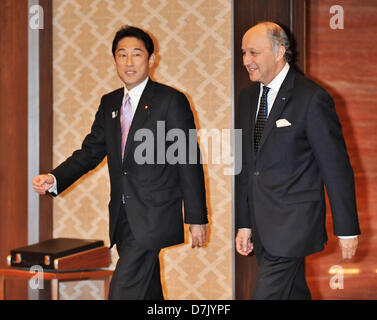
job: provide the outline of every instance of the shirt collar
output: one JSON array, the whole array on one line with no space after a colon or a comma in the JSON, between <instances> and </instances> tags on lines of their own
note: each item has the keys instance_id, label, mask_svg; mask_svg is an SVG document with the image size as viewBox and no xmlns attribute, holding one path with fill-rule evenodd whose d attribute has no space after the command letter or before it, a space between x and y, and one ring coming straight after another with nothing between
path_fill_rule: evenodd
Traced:
<instances>
[{"instance_id":1,"label":"shirt collar","mask_svg":"<svg viewBox=\"0 0 377 320\"><path fill-rule=\"evenodd\" d=\"M133 101L134 102L139 100L144 90L149 79L149 77L145 77L147 78L144 80L139 84L130 90L127 89L125 85L124 88L124 100L127 95L127 93L130 97L131 101Z\"/></svg>"},{"instance_id":2,"label":"shirt collar","mask_svg":"<svg viewBox=\"0 0 377 320\"><path fill-rule=\"evenodd\" d=\"M270 90L277 92L280 88L289 70L290 66L287 61L285 65L282 69L274 79L266 86L270 88ZM261 82L261 90L264 86Z\"/></svg>"}]
</instances>

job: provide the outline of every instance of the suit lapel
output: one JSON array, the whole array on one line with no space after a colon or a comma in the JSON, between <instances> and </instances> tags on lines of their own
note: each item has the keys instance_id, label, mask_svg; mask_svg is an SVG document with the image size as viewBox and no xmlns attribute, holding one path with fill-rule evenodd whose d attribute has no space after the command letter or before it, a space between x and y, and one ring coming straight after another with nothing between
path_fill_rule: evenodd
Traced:
<instances>
[{"instance_id":1,"label":"suit lapel","mask_svg":"<svg viewBox=\"0 0 377 320\"><path fill-rule=\"evenodd\" d=\"M151 107L151 103L154 91L154 82L150 79L149 79L140 99L134 115L128 135L126 144L125 149L124 159L126 159L129 154L132 145L134 141L135 132L139 129L143 127L144 122L148 119L150 112Z\"/></svg>"},{"instance_id":2,"label":"suit lapel","mask_svg":"<svg viewBox=\"0 0 377 320\"><path fill-rule=\"evenodd\" d=\"M259 150L261 150L265 141L268 137L280 116L282 112L292 93L293 85L294 84L295 72L292 67L291 67L285 79L282 84L274 102L273 106L266 122L261 140L259 147ZM254 119L255 122L255 116Z\"/></svg>"},{"instance_id":3,"label":"suit lapel","mask_svg":"<svg viewBox=\"0 0 377 320\"><path fill-rule=\"evenodd\" d=\"M120 162L121 164L121 136L120 115L120 111L124 94L124 89L122 88L120 89L119 89L114 98L113 104L111 108L111 121L113 121L112 125L113 135L115 140L116 149L115 151Z\"/></svg>"}]
</instances>

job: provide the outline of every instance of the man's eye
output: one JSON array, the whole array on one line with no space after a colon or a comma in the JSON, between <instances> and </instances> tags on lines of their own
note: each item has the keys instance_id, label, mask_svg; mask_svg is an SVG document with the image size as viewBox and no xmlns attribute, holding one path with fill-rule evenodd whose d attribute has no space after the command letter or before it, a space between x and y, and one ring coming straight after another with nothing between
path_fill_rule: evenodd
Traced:
<instances>
[{"instance_id":1,"label":"man's eye","mask_svg":"<svg viewBox=\"0 0 377 320\"><path fill-rule=\"evenodd\" d=\"M242 51L242 56L246 56L244 55L248 54L252 56L254 56L258 55L258 52L252 51L247 51L249 52Z\"/></svg>"}]
</instances>

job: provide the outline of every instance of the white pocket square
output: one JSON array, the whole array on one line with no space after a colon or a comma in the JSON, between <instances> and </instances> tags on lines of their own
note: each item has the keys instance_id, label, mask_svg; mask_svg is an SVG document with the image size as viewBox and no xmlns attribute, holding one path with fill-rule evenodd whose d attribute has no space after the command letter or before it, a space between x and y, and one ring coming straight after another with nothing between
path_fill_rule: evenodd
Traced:
<instances>
[{"instance_id":1,"label":"white pocket square","mask_svg":"<svg viewBox=\"0 0 377 320\"><path fill-rule=\"evenodd\" d=\"M288 120L284 119L280 119L276 121L276 127L284 127L291 126L291 124Z\"/></svg>"}]
</instances>

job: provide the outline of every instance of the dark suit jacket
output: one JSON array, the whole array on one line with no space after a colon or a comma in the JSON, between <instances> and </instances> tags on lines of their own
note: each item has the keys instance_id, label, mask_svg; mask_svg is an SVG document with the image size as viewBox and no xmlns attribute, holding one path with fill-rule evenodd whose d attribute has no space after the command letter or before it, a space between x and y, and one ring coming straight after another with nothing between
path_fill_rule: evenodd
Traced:
<instances>
[{"instance_id":1,"label":"dark suit jacket","mask_svg":"<svg viewBox=\"0 0 377 320\"><path fill-rule=\"evenodd\" d=\"M121 132L119 115L124 92L123 87L103 96L90 132L84 140L81 149L77 150L64 162L51 172L57 179L58 194L63 191L84 174L98 165L107 154L107 159L111 185L111 199L109 205L109 229L111 245L115 242L115 231L123 195L126 197L125 206L129 223L135 238L142 247L151 249L167 247L184 241L182 209L182 199L184 203L184 215L186 223L195 224L207 224L207 213L205 199L205 190L203 170L199 161L195 164L170 164L166 161L157 162L157 121L165 121L160 123L159 134L164 127L164 134L171 129L179 128L185 133L188 141L188 131L195 128L193 115L188 101L184 94L170 87L149 80L141 97L133 119L127 140L123 163L121 155ZM138 129L146 129L140 133L146 132L153 133L152 148L152 163L139 164L135 161L134 152L139 145L138 151L145 149L146 142L145 137L140 141L135 141L134 136ZM173 142L164 139L159 142L160 153L163 147L166 151ZM188 154L189 146L187 140L186 150Z\"/></svg>"},{"instance_id":2,"label":"dark suit jacket","mask_svg":"<svg viewBox=\"0 0 377 320\"><path fill-rule=\"evenodd\" d=\"M266 123L258 152L254 153L254 130L260 83L255 83L241 92L238 105L237 128L242 129L242 171L236 178L236 223L238 228L247 227L252 228L254 250L258 254L263 246L271 255L283 257L301 257L322 250L327 239L325 224L325 212L326 206L324 188L325 184L330 201L335 235L355 235L360 233L356 208L353 170L350 163L340 124L334 106L333 100L325 90L296 71L291 67L279 91ZM287 119L292 125L285 127L276 127L276 121L280 119Z\"/></svg>"}]
</instances>

